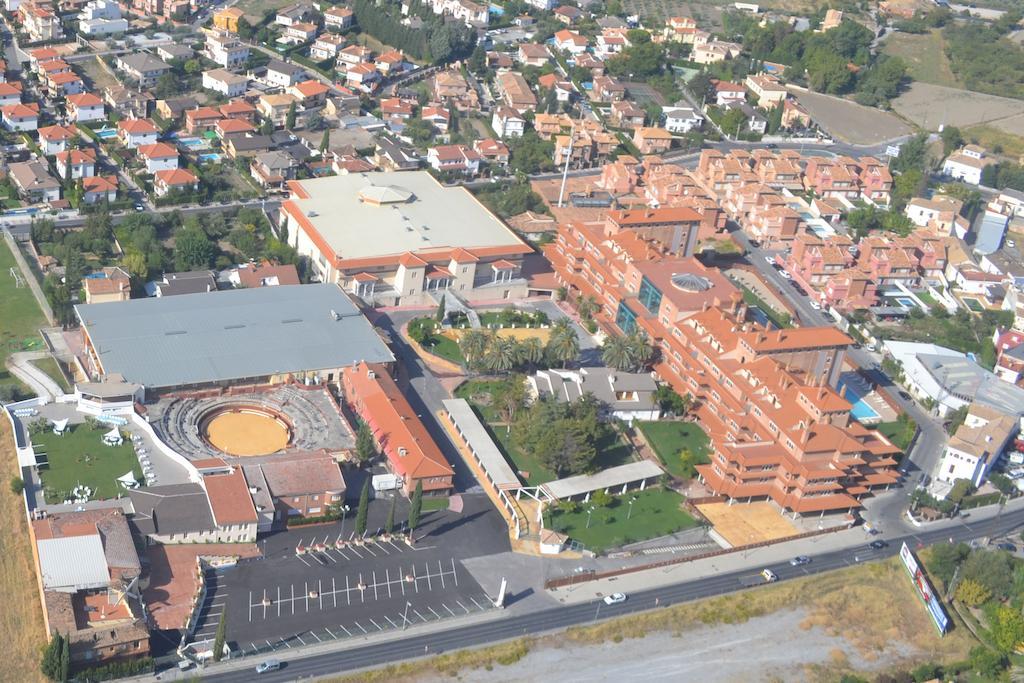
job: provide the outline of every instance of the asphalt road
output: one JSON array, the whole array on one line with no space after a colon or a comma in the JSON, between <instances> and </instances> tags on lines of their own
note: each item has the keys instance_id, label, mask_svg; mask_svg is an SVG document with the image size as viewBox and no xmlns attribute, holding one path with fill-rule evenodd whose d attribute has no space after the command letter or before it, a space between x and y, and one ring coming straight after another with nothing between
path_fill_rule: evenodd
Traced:
<instances>
[{"instance_id":1,"label":"asphalt road","mask_svg":"<svg viewBox=\"0 0 1024 683\"><path fill-rule=\"evenodd\" d=\"M761 567L754 567L631 594L625 603L609 606L600 601L553 608L490 622L463 626L437 633L410 636L400 641L375 644L348 650L323 654L287 662L281 670L261 675L260 681L286 681L356 670L447 651L479 646L528 634L534 635L595 621L601 618L611 618L741 590L743 581ZM984 536L997 536L1024 524L1024 511L1016 511L1002 516L949 529L938 529L888 538L888 547L878 551L868 550L866 545L813 556L811 564L795 568L786 563L768 565L782 581L846 567L855 563L855 556L864 562L896 555L903 541L914 547L953 540L966 541ZM220 673L210 672L204 675L204 680L221 682L248 681L252 676L252 669L247 668Z\"/></svg>"}]
</instances>

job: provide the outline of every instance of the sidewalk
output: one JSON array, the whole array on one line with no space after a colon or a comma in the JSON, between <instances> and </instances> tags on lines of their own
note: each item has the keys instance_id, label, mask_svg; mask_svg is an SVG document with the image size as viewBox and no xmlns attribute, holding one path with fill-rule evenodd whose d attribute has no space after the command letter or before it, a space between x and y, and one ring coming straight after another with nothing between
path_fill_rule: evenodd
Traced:
<instances>
[{"instance_id":1,"label":"sidewalk","mask_svg":"<svg viewBox=\"0 0 1024 683\"><path fill-rule=\"evenodd\" d=\"M65 393L57 383L31 362L33 360L40 360L50 356L45 352L19 352L11 355L8 361L8 367L13 375L30 387L35 394L49 403Z\"/></svg>"}]
</instances>

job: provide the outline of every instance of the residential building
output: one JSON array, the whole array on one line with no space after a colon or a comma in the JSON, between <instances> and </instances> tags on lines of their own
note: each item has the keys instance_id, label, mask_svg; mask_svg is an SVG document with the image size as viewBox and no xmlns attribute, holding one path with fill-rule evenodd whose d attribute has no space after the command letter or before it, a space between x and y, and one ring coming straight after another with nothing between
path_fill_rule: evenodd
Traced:
<instances>
[{"instance_id":1,"label":"residential building","mask_svg":"<svg viewBox=\"0 0 1024 683\"><path fill-rule=\"evenodd\" d=\"M161 60L147 53L132 53L118 56L116 60L117 68L125 73L137 82L141 88L150 88L154 86L159 78L170 71L171 67Z\"/></svg>"},{"instance_id":2,"label":"residential building","mask_svg":"<svg viewBox=\"0 0 1024 683\"><path fill-rule=\"evenodd\" d=\"M351 45L340 50L337 55L337 60L339 68L348 68L360 64L366 63L370 61L373 53L369 48L359 45Z\"/></svg>"},{"instance_id":3,"label":"residential building","mask_svg":"<svg viewBox=\"0 0 1024 683\"><path fill-rule=\"evenodd\" d=\"M22 99L22 85L19 81L0 83L0 107L12 106L21 103Z\"/></svg>"},{"instance_id":4,"label":"residential building","mask_svg":"<svg viewBox=\"0 0 1024 683\"><path fill-rule=\"evenodd\" d=\"M671 147L672 140L672 136L670 132L663 128L649 127L641 127L636 130L632 138L633 143L642 154L661 154L668 151Z\"/></svg>"},{"instance_id":5,"label":"residential building","mask_svg":"<svg viewBox=\"0 0 1024 683\"><path fill-rule=\"evenodd\" d=\"M179 44L166 44L160 45L156 48L156 53L158 57L166 62L183 62L195 57L196 53L190 46Z\"/></svg>"},{"instance_id":6,"label":"residential building","mask_svg":"<svg viewBox=\"0 0 1024 683\"><path fill-rule=\"evenodd\" d=\"M207 33L204 49L205 55L213 62L226 69L232 69L240 67L248 61L250 53L249 46L241 42L235 34L224 31Z\"/></svg>"},{"instance_id":7,"label":"residential building","mask_svg":"<svg viewBox=\"0 0 1024 683\"><path fill-rule=\"evenodd\" d=\"M143 160L147 173L153 173L177 169L179 161L177 149L173 146L166 143L161 143L157 143L138 146L137 151L139 158Z\"/></svg>"},{"instance_id":8,"label":"residential building","mask_svg":"<svg viewBox=\"0 0 1024 683\"><path fill-rule=\"evenodd\" d=\"M476 3L471 0L429 0L435 14L450 16L470 27L486 27L489 20L489 8L487 4Z\"/></svg>"},{"instance_id":9,"label":"residential building","mask_svg":"<svg viewBox=\"0 0 1024 683\"><path fill-rule=\"evenodd\" d=\"M287 181L295 179L299 166L294 157L284 152L276 150L272 150L254 156L250 166L251 176L263 187L269 189L281 189Z\"/></svg>"},{"instance_id":10,"label":"residential building","mask_svg":"<svg viewBox=\"0 0 1024 683\"><path fill-rule=\"evenodd\" d=\"M339 53L345 44L345 39L337 34L325 33L319 36L310 47L310 56L313 60L320 61L331 59L337 59Z\"/></svg>"},{"instance_id":11,"label":"residential building","mask_svg":"<svg viewBox=\"0 0 1024 683\"><path fill-rule=\"evenodd\" d=\"M756 100L757 106L766 109L771 109L782 104L788 96L788 90L776 78L765 74L748 75L744 83L747 89L752 92Z\"/></svg>"},{"instance_id":12,"label":"residential building","mask_svg":"<svg viewBox=\"0 0 1024 683\"><path fill-rule=\"evenodd\" d=\"M433 128L441 134L444 135L448 133L451 116L448 110L442 107L427 106L422 108L420 118L430 123Z\"/></svg>"},{"instance_id":13,"label":"residential building","mask_svg":"<svg viewBox=\"0 0 1024 683\"><path fill-rule=\"evenodd\" d=\"M119 185L117 177L113 175L107 176L94 176L83 178L83 201L87 204L93 204L104 201L112 202L116 200Z\"/></svg>"},{"instance_id":14,"label":"residential building","mask_svg":"<svg viewBox=\"0 0 1024 683\"><path fill-rule=\"evenodd\" d=\"M985 150L975 145L967 145L945 158L942 169L942 174L972 185L980 185L982 173L985 167L994 161L985 156Z\"/></svg>"},{"instance_id":15,"label":"residential building","mask_svg":"<svg viewBox=\"0 0 1024 683\"><path fill-rule=\"evenodd\" d=\"M785 130L804 129L810 128L812 124L812 119L810 113L794 99L785 99L783 102L783 111L780 123L780 127Z\"/></svg>"},{"instance_id":16,"label":"residential building","mask_svg":"<svg viewBox=\"0 0 1024 683\"><path fill-rule=\"evenodd\" d=\"M214 12L213 17L214 28L234 33L237 33L239 29L239 21L244 18L244 11L237 7L227 7Z\"/></svg>"},{"instance_id":17,"label":"residential building","mask_svg":"<svg viewBox=\"0 0 1024 683\"><path fill-rule=\"evenodd\" d=\"M256 133L256 127L248 121L243 119L222 118L216 122L213 129L217 136L222 142L231 137L237 136L252 135Z\"/></svg>"},{"instance_id":18,"label":"residential building","mask_svg":"<svg viewBox=\"0 0 1024 683\"><path fill-rule=\"evenodd\" d=\"M321 517L343 504L346 485L337 461L325 452L291 454L283 459L272 459L250 465L243 463L245 477L255 500L265 497L260 507L273 510L266 526L268 532L274 523L282 523L297 517Z\"/></svg>"},{"instance_id":19,"label":"residential building","mask_svg":"<svg viewBox=\"0 0 1024 683\"><path fill-rule=\"evenodd\" d=\"M685 104L685 102L677 102L675 105L663 107L662 112L664 119L664 128L671 133L687 133L694 130L700 130L703 123L703 118L696 109Z\"/></svg>"},{"instance_id":20,"label":"residential building","mask_svg":"<svg viewBox=\"0 0 1024 683\"><path fill-rule=\"evenodd\" d=\"M742 84L729 81L716 80L712 82L715 92L715 104L720 107L732 102L741 102L745 100L746 96L746 89Z\"/></svg>"},{"instance_id":21,"label":"residential building","mask_svg":"<svg viewBox=\"0 0 1024 683\"><path fill-rule=\"evenodd\" d=\"M31 42L46 42L59 40L65 37L59 17L52 7L42 0L22 0L18 7L18 13L21 18L21 23Z\"/></svg>"},{"instance_id":22,"label":"residential building","mask_svg":"<svg viewBox=\"0 0 1024 683\"><path fill-rule=\"evenodd\" d=\"M309 260L315 278L325 282L335 282L370 305L409 305L433 300L432 294L450 289L467 301L518 299L527 294L528 282L517 275L523 256L531 249L461 187L444 187L425 171L354 174L290 182L291 198L282 205L282 223L288 243ZM351 226L374 225L374 240L365 240L365 235ZM331 217L345 215L351 219L341 224Z\"/></svg>"},{"instance_id":23,"label":"residential building","mask_svg":"<svg viewBox=\"0 0 1024 683\"><path fill-rule=\"evenodd\" d=\"M43 161L33 161L13 163L8 166L8 175L17 189L20 197L30 203L51 202L61 199L61 186L58 180L51 175L47 166Z\"/></svg>"},{"instance_id":24,"label":"residential building","mask_svg":"<svg viewBox=\"0 0 1024 683\"><path fill-rule=\"evenodd\" d=\"M312 3L300 2L278 9L275 19L275 23L287 27L294 25L296 23L313 21L317 19L319 15L315 7Z\"/></svg>"},{"instance_id":25,"label":"residential building","mask_svg":"<svg viewBox=\"0 0 1024 683\"><path fill-rule=\"evenodd\" d=\"M342 30L346 29L351 26L354 18L354 12L350 7L333 6L324 11L323 17L325 26L331 28Z\"/></svg>"},{"instance_id":26,"label":"residential building","mask_svg":"<svg viewBox=\"0 0 1024 683\"><path fill-rule=\"evenodd\" d=\"M104 87L104 102L120 115L132 118L143 118L148 116L154 98L149 92L141 92L121 86L111 86Z\"/></svg>"},{"instance_id":27,"label":"residential building","mask_svg":"<svg viewBox=\"0 0 1024 683\"><path fill-rule=\"evenodd\" d=\"M220 93L229 98L237 97L243 95L246 91L248 87L248 77L232 73L224 69L219 68L203 72L202 77L202 87Z\"/></svg>"},{"instance_id":28,"label":"residential building","mask_svg":"<svg viewBox=\"0 0 1024 683\"><path fill-rule=\"evenodd\" d=\"M95 151L90 148L81 148L60 152L55 155L55 165L60 178L68 178L68 167L70 163L70 178L77 179L95 176L96 158Z\"/></svg>"},{"instance_id":29,"label":"residential building","mask_svg":"<svg viewBox=\"0 0 1024 683\"><path fill-rule=\"evenodd\" d=\"M400 143L387 137L378 137L373 162L379 169L386 171L403 171L418 170L421 161L414 150L407 148Z\"/></svg>"},{"instance_id":30,"label":"residential building","mask_svg":"<svg viewBox=\"0 0 1024 683\"><path fill-rule=\"evenodd\" d=\"M115 33L123 33L127 31L129 26L127 20L122 18L120 6L111 0L90 0L79 15L79 31L86 35L107 35Z\"/></svg>"},{"instance_id":31,"label":"residential building","mask_svg":"<svg viewBox=\"0 0 1024 683\"><path fill-rule=\"evenodd\" d=\"M285 28L282 38L282 42L294 44L298 45L313 40L317 35L320 29L315 24L304 22L296 22Z\"/></svg>"},{"instance_id":32,"label":"residential building","mask_svg":"<svg viewBox=\"0 0 1024 683\"><path fill-rule=\"evenodd\" d=\"M484 138L474 141L473 148L476 153L487 163L503 166L507 165L510 158L510 152L507 146L503 143L492 138Z\"/></svg>"},{"instance_id":33,"label":"residential building","mask_svg":"<svg viewBox=\"0 0 1024 683\"><path fill-rule=\"evenodd\" d=\"M936 479L952 484L959 479L966 479L975 487L981 487L1007 447L1020 430L1020 416L1013 414L1006 414L987 406L971 403L966 418L949 440L936 471Z\"/></svg>"},{"instance_id":34,"label":"residential building","mask_svg":"<svg viewBox=\"0 0 1024 683\"><path fill-rule=\"evenodd\" d=\"M252 262L240 265L231 272L229 278L233 285L237 287L251 288L287 285L297 285L301 284L296 267L292 264L274 265L267 261L260 263Z\"/></svg>"},{"instance_id":35,"label":"residential building","mask_svg":"<svg viewBox=\"0 0 1024 683\"><path fill-rule=\"evenodd\" d=\"M600 76L594 78L591 94L591 98L600 102L612 102L624 99L626 96L626 89L624 84L610 76Z\"/></svg>"},{"instance_id":36,"label":"residential building","mask_svg":"<svg viewBox=\"0 0 1024 683\"><path fill-rule=\"evenodd\" d=\"M551 54L546 45L535 43L521 43L518 48L517 55L518 61L525 66L530 66L541 67L551 59Z\"/></svg>"},{"instance_id":37,"label":"residential building","mask_svg":"<svg viewBox=\"0 0 1024 683\"><path fill-rule=\"evenodd\" d=\"M213 130L217 122L221 120L223 117L218 108L207 106L187 110L184 114L185 131L189 134L193 135L202 133Z\"/></svg>"},{"instance_id":38,"label":"residential building","mask_svg":"<svg viewBox=\"0 0 1024 683\"><path fill-rule=\"evenodd\" d=\"M198 107L198 102L193 96L181 96L156 101L155 114L169 122L173 122L182 119L186 111L194 109Z\"/></svg>"},{"instance_id":39,"label":"residential building","mask_svg":"<svg viewBox=\"0 0 1024 683\"><path fill-rule=\"evenodd\" d=\"M77 128L73 125L69 126L54 125L45 127L38 129L39 146L45 156L66 150L71 140L79 135Z\"/></svg>"},{"instance_id":40,"label":"residential building","mask_svg":"<svg viewBox=\"0 0 1024 683\"><path fill-rule=\"evenodd\" d=\"M534 110L537 104L537 99L525 79L519 73L510 71L498 74L495 80L497 92L502 101L506 105L520 114Z\"/></svg>"},{"instance_id":41,"label":"residential building","mask_svg":"<svg viewBox=\"0 0 1024 683\"><path fill-rule=\"evenodd\" d=\"M118 122L117 127L119 140L126 148L133 149L142 145L151 145L156 143L160 132L156 125L150 119L126 119Z\"/></svg>"},{"instance_id":42,"label":"residential building","mask_svg":"<svg viewBox=\"0 0 1024 683\"><path fill-rule=\"evenodd\" d=\"M131 284L129 274L122 268L114 266L104 268L98 271L93 272L89 277L82 280L82 284L85 291L86 303L90 304L117 301L127 301L131 294Z\"/></svg>"},{"instance_id":43,"label":"residential building","mask_svg":"<svg viewBox=\"0 0 1024 683\"><path fill-rule=\"evenodd\" d=\"M342 383L346 400L353 409L369 427L380 449L386 457L389 470L400 478L402 491L409 497L420 486L425 496L443 496L452 492L454 472L414 409L410 406L401 390L383 365L361 362L342 371Z\"/></svg>"},{"instance_id":44,"label":"residential building","mask_svg":"<svg viewBox=\"0 0 1024 683\"><path fill-rule=\"evenodd\" d=\"M261 116L272 121L276 127L283 127L286 122L288 112L297 102L296 98L289 94L279 94L277 95L262 95L257 104L257 109Z\"/></svg>"},{"instance_id":45,"label":"residential building","mask_svg":"<svg viewBox=\"0 0 1024 683\"><path fill-rule=\"evenodd\" d=\"M576 6L564 5L556 8L553 12L555 18L564 24L568 25L572 25L584 17L584 12Z\"/></svg>"},{"instance_id":46,"label":"residential building","mask_svg":"<svg viewBox=\"0 0 1024 683\"><path fill-rule=\"evenodd\" d=\"M300 66L286 63L272 58L266 67L264 78L268 85L276 87L286 88L308 78L304 69Z\"/></svg>"},{"instance_id":47,"label":"residential building","mask_svg":"<svg viewBox=\"0 0 1024 683\"><path fill-rule=\"evenodd\" d=\"M69 120L79 123L101 120L105 118L105 109L103 101L93 93L80 93L82 94L73 95L66 97L67 112Z\"/></svg>"},{"instance_id":48,"label":"residential building","mask_svg":"<svg viewBox=\"0 0 1024 683\"><path fill-rule=\"evenodd\" d=\"M37 129L38 125L39 107L38 103L30 103L26 104L17 104L0 107L0 116L3 124L6 129L12 131L32 131Z\"/></svg>"},{"instance_id":49,"label":"residential building","mask_svg":"<svg viewBox=\"0 0 1024 683\"><path fill-rule=\"evenodd\" d=\"M154 175L154 194L158 197L163 197L175 191L182 192L195 192L198 188L199 180L194 174L187 170L179 168L169 170L165 170L157 171Z\"/></svg>"},{"instance_id":50,"label":"residential building","mask_svg":"<svg viewBox=\"0 0 1024 683\"><path fill-rule=\"evenodd\" d=\"M461 144L445 145L433 147L428 150L427 162L430 167L439 172L449 172L474 177L479 174L480 160L480 155L473 149Z\"/></svg>"},{"instance_id":51,"label":"residential building","mask_svg":"<svg viewBox=\"0 0 1024 683\"><path fill-rule=\"evenodd\" d=\"M716 63L735 58L741 54L742 50L742 46L736 43L719 41L715 40L700 44L696 44L691 53L691 61L698 64L707 65Z\"/></svg>"},{"instance_id":52,"label":"residential building","mask_svg":"<svg viewBox=\"0 0 1024 683\"><path fill-rule=\"evenodd\" d=\"M242 99L235 99L219 107L218 110L223 118L243 120L251 123L255 122L257 110L252 104Z\"/></svg>"},{"instance_id":53,"label":"residential building","mask_svg":"<svg viewBox=\"0 0 1024 683\"><path fill-rule=\"evenodd\" d=\"M503 105L496 108L492 117L491 126L497 136L503 138L521 137L525 130L526 120L514 109Z\"/></svg>"},{"instance_id":54,"label":"residential building","mask_svg":"<svg viewBox=\"0 0 1024 683\"><path fill-rule=\"evenodd\" d=\"M382 80L380 73L371 63L361 63L349 67L345 74L346 78L346 84L350 87L366 93L373 93L379 86Z\"/></svg>"},{"instance_id":55,"label":"residential building","mask_svg":"<svg viewBox=\"0 0 1024 683\"><path fill-rule=\"evenodd\" d=\"M643 127L647 113L629 100L618 100L612 102L610 110L610 119L617 127L635 129Z\"/></svg>"},{"instance_id":56,"label":"residential building","mask_svg":"<svg viewBox=\"0 0 1024 683\"><path fill-rule=\"evenodd\" d=\"M557 50L569 53L571 55L581 54L587 50L589 43L588 39L576 32L565 28L555 33L553 41L553 45Z\"/></svg>"},{"instance_id":57,"label":"residential building","mask_svg":"<svg viewBox=\"0 0 1024 683\"><path fill-rule=\"evenodd\" d=\"M562 403L569 403L581 400L587 394L599 401L608 415L631 424L635 420L653 421L660 419L661 411L655 396L658 385L650 373L634 373L617 371L606 367L586 367L576 370L551 369L539 371L527 378L529 394L533 400L549 398Z\"/></svg>"}]
</instances>

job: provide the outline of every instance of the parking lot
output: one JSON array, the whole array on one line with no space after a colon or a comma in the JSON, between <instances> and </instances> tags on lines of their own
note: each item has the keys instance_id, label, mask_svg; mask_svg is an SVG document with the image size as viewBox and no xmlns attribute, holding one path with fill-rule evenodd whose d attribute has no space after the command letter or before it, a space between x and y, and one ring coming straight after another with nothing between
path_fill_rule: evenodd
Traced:
<instances>
[{"instance_id":1,"label":"parking lot","mask_svg":"<svg viewBox=\"0 0 1024 683\"><path fill-rule=\"evenodd\" d=\"M263 653L330 639L346 638L385 630L407 628L426 622L458 617L490 609L496 596L488 595L461 563L461 559L508 551L507 531L503 521L483 495L464 496L462 513L444 511L426 512L412 547L400 537L385 539L374 534L382 525L391 501L384 499L371 502L366 540L355 542L351 512L343 530L341 523L296 529L272 535L262 542L265 558L244 563L216 575L216 593L207 599L211 616L201 620L196 640L212 637L222 612L227 619L229 643L244 654ZM403 508L395 520L406 517Z\"/></svg>"}]
</instances>

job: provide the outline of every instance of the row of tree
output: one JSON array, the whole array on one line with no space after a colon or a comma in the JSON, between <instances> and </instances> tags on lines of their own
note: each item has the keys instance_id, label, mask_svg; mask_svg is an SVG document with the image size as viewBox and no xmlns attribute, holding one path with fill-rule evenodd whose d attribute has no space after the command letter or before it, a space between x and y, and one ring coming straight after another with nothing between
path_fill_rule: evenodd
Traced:
<instances>
[{"instance_id":1,"label":"row of tree","mask_svg":"<svg viewBox=\"0 0 1024 683\"><path fill-rule=\"evenodd\" d=\"M443 17L434 15L431 9L418 0L413 0L409 5L408 16L417 18L424 23L423 28L413 28L403 24L402 3L385 0L354 0L351 5L359 28L384 44L401 48L413 59L439 64L458 60L470 55L476 43L476 31L460 24L446 21Z\"/></svg>"},{"instance_id":2,"label":"row of tree","mask_svg":"<svg viewBox=\"0 0 1024 683\"><path fill-rule=\"evenodd\" d=\"M459 337L459 348L469 369L476 372L507 373L517 369L534 370L538 368L556 364L565 366L577 358L580 351L579 338L569 319L562 318L554 322L549 329L549 339L544 345L538 337L530 337L521 341L489 330L468 330Z\"/></svg>"}]
</instances>

